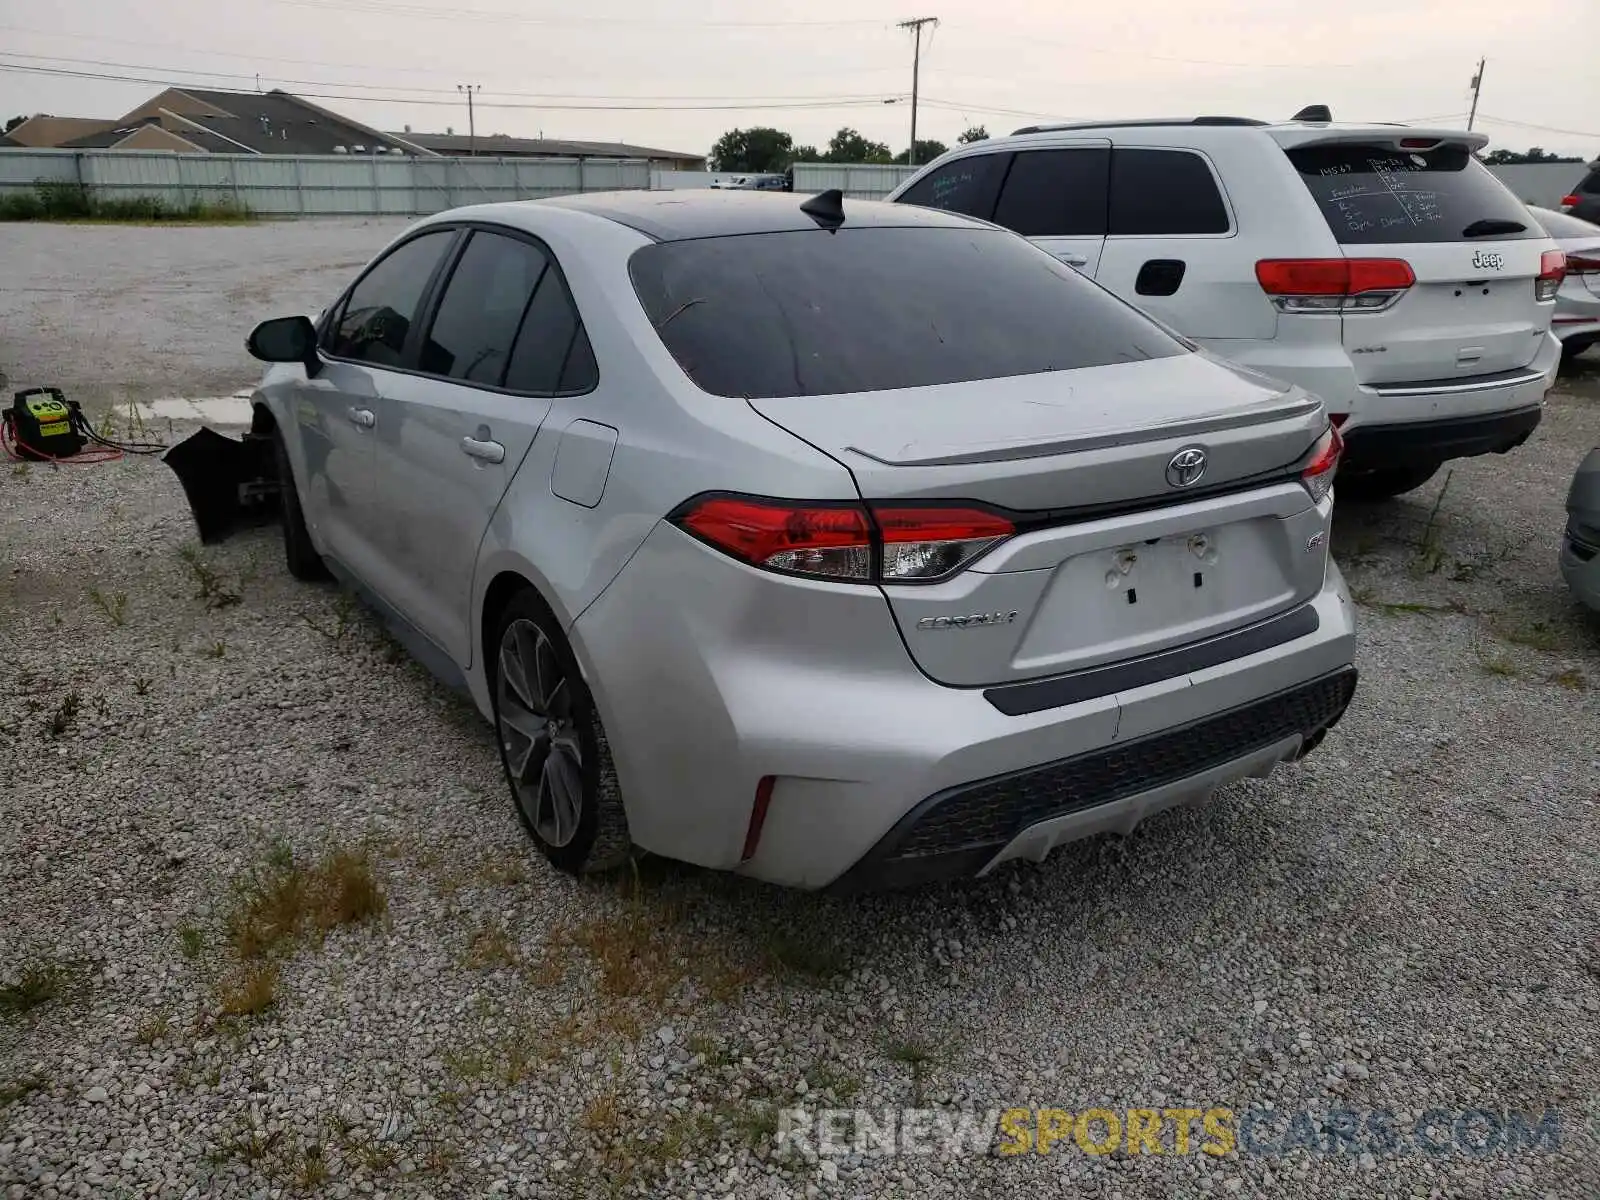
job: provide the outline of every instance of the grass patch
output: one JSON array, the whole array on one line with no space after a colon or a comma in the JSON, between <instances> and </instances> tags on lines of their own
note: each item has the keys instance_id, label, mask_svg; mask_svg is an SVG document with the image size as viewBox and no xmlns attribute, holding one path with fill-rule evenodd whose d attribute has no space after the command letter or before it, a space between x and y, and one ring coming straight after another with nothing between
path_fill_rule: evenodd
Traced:
<instances>
[{"instance_id":1,"label":"grass patch","mask_svg":"<svg viewBox=\"0 0 1600 1200\"><path fill-rule=\"evenodd\" d=\"M203 935L200 929L192 924L187 924L179 928L178 933L180 948L184 958L191 960L198 959L203 949Z\"/></svg>"},{"instance_id":2,"label":"grass patch","mask_svg":"<svg viewBox=\"0 0 1600 1200\"><path fill-rule=\"evenodd\" d=\"M65 983L65 971L57 965L47 962L36 962L25 966L14 983L0 986L0 1016L21 1016L60 997Z\"/></svg>"},{"instance_id":3,"label":"grass patch","mask_svg":"<svg viewBox=\"0 0 1600 1200\"><path fill-rule=\"evenodd\" d=\"M1508 656L1501 654L1483 656L1480 660L1480 669L1490 675L1509 678L1515 678L1519 675L1516 665Z\"/></svg>"},{"instance_id":4,"label":"grass patch","mask_svg":"<svg viewBox=\"0 0 1600 1200\"><path fill-rule=\"evenodd\" d=\"M321 936L338 927L367 921L383 915L388 902L366 853L335 849L314 864L298 865L288 847L281 844L272 849L265 862L248 877L225 924L228 941L241 959L248 961L266 957L290 941L305 935Z\"/></svg>"},{"instance_id":5,"label":"grass patch","mask_svg":"<svg viewBox=\"0 0 1600 1200\"><path fill-rule=\"evenodd\" d=\"M46 717L43 727L44 736L52 739L61 737L73 728L81 708L81 694L74 688L66 693L53 711Z\"/></svg>"},{"instance_id":6,"label":"grass patch","mask_svg":"<svg viewBox=\"0 0 1600 1200\"><path fill-rule=\"evenodd\" d=\"M88 593L90 598L101 610L114 627L122 627L126 620L125 612L128 597L124 592L107 593L95 586Z\"/></svg>"},{"instance_id":7,"label":"grass patch","mask_svg":"<svg viewBox=\"0 0 1600 1200\"><path fill-rule=\"evenodd\" d=\"M254 221L255 217L248 207L230 197L213 200L192 199L185 203L177 204L155 196L101 198L91 189L71 181L38 179L30 191L9 193L0 197L0 221L81 221L123 223L185 223L230 224Z\"/></svg>"},{"instance_id":8,"label":"grass patch","mask_svg":"<svg viewBox=\"0 0 1600 1200\"><path fill-rule=\"evenodd\" d=\"M24 1076L5 1083L0 1083L0 1109L16 1103L45 1088L45 1081L39 1076Z\"/></svg>"},{"instance_id":9,"label":"grass patch","mask_svg":"<svg viewBox=\"0 0 1600 1200\"><path fill-rule=\"evenodd\" d=\"M773 968L813 981L823 981L847 972L851 963L846 949L823 931L798 931L787 929L777 929L770 932L763 947L764 957Z\"/></svg>"},{"instance_id":10,"label":"grass patch","mask_svg":"<svg viewBox=\"0 0 1600 1200\"><path fill-rule=\"evenodd\" d=\"M914 1103L915 1108L924 1106L926 1076L929 1068L940 1060L941 1054L940 1048L932 1041L916 1035L908 1038L892 1041L885 1045L885 1054L892 1061L909 1067L912 1075Z\"/></svg>"},{"instance_id":11,"label":"grass patch","mask_svg":"<svg viewBox=\"0 0 1600 1200\"><path fill-rule=\"evenodd\" d=\"M195 598L200 600L210 609L220 609L237 605L241 599L240 594L226 585L221 575L207 563L199 550L193 546L185 546L180 551L180 555L196 585Z\"/></svg>"},{"instance_id":12,"label":"grass patch","mask_svg":"<svg viewBox=\"0 0 1600 1200\"><path fill-rule=\"evenodd\" d=\"M475 932L470 941L463 965L473 969L488 970L513 967L519 963L520 956L515 942L500 922L492 920Z\"/></svg>"},{"instance_id":13,"label":"grass patch","mask_svg":"<svg viewBox=\"0 0 1600 1200\"><path fill-rule=\"evenodd\" d=\"M1504 642L1543 651L1556 651L1565 643L1561 631L1546 621L1533 621L1524 624L1508 625L1503 624L1495 628L1496 635Z\"/></svg>"},{"instance_id":14,"label":"grass patch","mask_svg":"<svg viewBox=\"0 0 1600 1200\"><path fill-rule=\"evenodd\" d=\"M1548 681L1569 690L1578 691L1585 690L1588 685L1586 677L1583 672L1575 668L1569 668L1564 670L1550 674L1547 678Z\"/></svg>"},{"instance_id":15,"label":"grass patch","mask_svg":"<svg viewBox=\"0 0 1600 1200\"><path fill-rule=\"evenodd\" d=\"M166 1036L170 1030L170 1019L165 1013L151 1015L141 1023L134 1034L137 1043L146 1047L151 1046Z\"/></svg>"},{"instance_id":16,"label":"grass patch","mask_svg":"<svg viewBox=\"0 0 1600 1200\"><path fill-rule=\"evenodd\" d=\"M822 1061L814 1064L806 1073L806 1080L812 1092L830 1094L843 1105L847 1105L860 1091L862 1084L860 1079L832 1063Z\"/></svg>"},{"instance_id":17,"label":"grass patch","mask_svg":"<svg viewBox=\"0 0 1600 1200\"><path fill-rule=\"evenodd\" d=\"M234 974L223 980L218 989L218 997L222 1014L232 1017L246 1017L259 1015L273 1006L277 1000L278 968L270 963L246 964Z\"/></svg>"}]
</instances>

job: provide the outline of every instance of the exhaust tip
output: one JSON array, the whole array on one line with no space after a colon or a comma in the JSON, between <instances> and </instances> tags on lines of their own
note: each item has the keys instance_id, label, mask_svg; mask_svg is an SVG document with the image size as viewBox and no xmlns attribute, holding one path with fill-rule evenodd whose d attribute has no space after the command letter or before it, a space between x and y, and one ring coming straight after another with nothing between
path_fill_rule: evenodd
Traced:
<instances>
[{"instance_id":1,"label":"exhaust tip","mask_svg":"<svg viewBox=\"0 0 1600 1200\"><path fill-rule=\"evenodd\" d=\"M1290 761L1298 762L1306 757L1318 748L1326 736L1328 728L1324 727L1318 729L1303 741L1299 749L1292 757Z\"/></svg>"}]
</instances>

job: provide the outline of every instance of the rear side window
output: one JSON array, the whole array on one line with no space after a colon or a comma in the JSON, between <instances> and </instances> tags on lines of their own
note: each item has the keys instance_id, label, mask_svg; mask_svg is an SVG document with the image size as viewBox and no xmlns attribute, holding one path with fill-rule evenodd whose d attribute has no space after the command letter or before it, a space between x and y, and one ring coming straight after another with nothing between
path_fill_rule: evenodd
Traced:
<instances>
[{"instance_id":1,"label":"rear side window","mask_svg":"<svg viewBox=\"0 0 1600 1200\"><path fill-rule=\"evenodd\" d=\"M354 286L330 334L326 350L336 357L392 367L400 365L411 324L415 321L423 294L437 266L456 235L454 229L425 233L406 242L385 256Z\"/></svg>"},{"instance_id":2,"label":"rear side window","mask_svg":"<svg viewBox=\"0 0 1600 1200\"><path fill-rule=\"evenodd\" d=\"M813 230L666 242L643 248L629 262L636 291L657 332L682 369L706 393L747 398L810 396L911 388L1153 359L1186 352L1180 344L1145 316L1022 239L996 229L848 227L834 234Z\"/></svg>"},{"instance_id":3,"label":"rear side window","mask_svg":"<svg viewBox=\"0 0 1600 1200\"><path fill-rule=\"evenodd\" d=\"M1003 184L994 216L995 222L1025 236L1104 236L1107 228L1107 183L1111 157L1110 149L1084 148L1017 152Z\"/></svg>"},{"instance_id":4,"label":"rear side window","mask_svg":"<svg viewBox=\"0 0 1600 1200\"><path fill-rule=\"evenodd\" d=\"M1227 233L1230 228L1229 213L1207 161L1199 155L1188 151L1155 149L1116 149L1111 162L1109 234L1118 235L1171 236Z\"/></svg>"},{"instance_id":5,"label":"rear side window","mask_svg":"<svg viewBox=\"0 0 1600 1200\"><path fill-rule=\"evenodd\" d=\"M1384 244L1544 238L1545 233L1520 204L1464 146L1446 146L1425 152L1408 152L1380 145L1334 144L1285 151L1317 203L1336 239L1343 244Z\"/></svg>"},{"instance_id":6,"label":"rear side window","mask_svg":"<svg viewBox=\"0 0 1600 1200\"><path fill-rule=\"evenodd\" d=\"M451 274L420 355L419 370L467 382L499 386L505 376L512 346L524 313L547 266L547 258L537 247L520 240L475 230Z\"/></svg>"},{"instance_id":7,"label":"rear side window","mask_svg":"<svg viewBox=\"0 0 1600 1200\"><path fill-rule=\"evenodd\" d=\"M990 154L960 158L936 168L917 182L898 198L898 202L954 212L987 220L994 210L995 200L1008 155Z\"/></svg>"},{"instance_id":8,"label":"rear side window","mask_svg":"<svg viewBox=\"0 0 1600 1200\"><path fill-rule=\"evenodd\" d=\"M559 272L552 267L542 276L524 315L512 352L505 386L518 391L544 393L589 390L597 381L595 362L575 305Z\"/></svg>"},{"instance_id":9,"label":"rear side window","mask_svg":"<svg viewBox=\"0 0 1600 1200\"><path fill-rule=\"evenodd\" d=\"M1576 191L1585 194L1600 195L1600 170L1593 170L1577 186Z\"/></svg>"}]
</instances>

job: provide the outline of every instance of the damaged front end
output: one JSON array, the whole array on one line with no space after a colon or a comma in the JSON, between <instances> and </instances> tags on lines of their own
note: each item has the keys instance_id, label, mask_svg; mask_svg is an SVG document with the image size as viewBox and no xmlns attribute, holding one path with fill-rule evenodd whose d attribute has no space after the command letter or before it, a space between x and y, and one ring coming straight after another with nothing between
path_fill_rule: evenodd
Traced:
<instances>
[{"instance_id":1,"label":"damaged front end","mask_svg":"<svg viewBox=\"0 0 1600 1200\"><path fill-rule=\"evenodd\" d=\"M271 428L262 429L259 422L239 440L232 439L207 426L165 452L162 459L176 474L185 493L202 543L220 542L239 529L269 523L278 512L280 486Z\"/></svg>"}]
</instances>

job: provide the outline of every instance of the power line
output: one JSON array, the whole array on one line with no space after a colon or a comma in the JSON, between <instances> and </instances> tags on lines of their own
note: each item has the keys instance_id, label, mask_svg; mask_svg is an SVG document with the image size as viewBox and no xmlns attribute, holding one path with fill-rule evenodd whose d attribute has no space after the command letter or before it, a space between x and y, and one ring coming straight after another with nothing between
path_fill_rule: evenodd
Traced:
<instances>
[{"instance_id":1,"label":"power line","mask_svg":"<svg viewBox=\"0 0 1600 1200\"><path fill-rule=\"evenodd\" d=\"M510 110L643 112L666 111L819 110L879 107L883 102L883 98L781 102L751 101L740 103L665 103L643 104L608 103L589 104L476 101L480 107ZM180 86L167 79L0 62L0 72L27 73L61 77L137 83L161 87ZM439 107L456 107L460 100L434 99L404 96L372 96L310 91L300 91L295 94L308 98Z\"/></svg>"},{"instance_id":2,"label":"power line","mask_svg":"<svg viewBox=\"0 0 1600 1200\"><path fill-rule=\"evenodd\" d=\"M363 2L359 0L274 0L279 4L317 9L379 14L387 18L402 16L450 21L473 20L549 27L652 28L687 32L714 29L787 29L806 28L887 27L887 21L863 18L836 20L758 21L688 21L640 19L616 17L540 17L505 11L468 8L437 8L418 4Z\"/></svg>"},{"instance_id":3,"label":"power line","mask_svg":"<svg viewBox=\"0 0 1600 1200\"><path fill-rule=\"evenodd\" d=\"M1591 138L1600 138L1600 132L1559 128L1495 117L1488 114L1482 114L1481 120L1491 123L1534 130L1568 136Z\"/></svg>"},{"instance_id":4,"label":"power line","mask_svg":"<svg viewBox=\"0 0 1600 1200\"><path fill-rule=\"evenodd\" d=\"M249 73L166 67L106 60L28 54L0 50L0 56L11 59L119 68L173 75L194 75L212 79L255 81L264 78L274 83L363 90L433 94L444 96L457 94L459 88L433 87L397 84L371 84L343 81L298 79ZM558 100L566 99L691 101L842 100L882 101L884 93L814 94L776 96L644 94L621 95L574 93L535 93L511 91L490 91L491 95L525 99Z\"/></svg>"}]
</instances>

